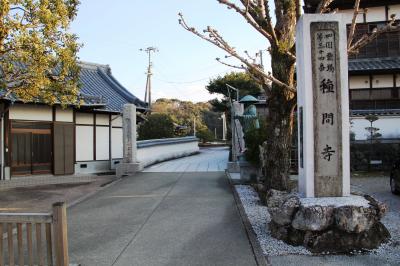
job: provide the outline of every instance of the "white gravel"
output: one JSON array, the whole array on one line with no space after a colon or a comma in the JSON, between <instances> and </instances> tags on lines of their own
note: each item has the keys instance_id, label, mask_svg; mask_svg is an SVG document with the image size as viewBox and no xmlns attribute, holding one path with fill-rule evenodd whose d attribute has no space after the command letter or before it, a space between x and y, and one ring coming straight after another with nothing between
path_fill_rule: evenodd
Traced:
<instances>
[{"instance_id":1,"label":"white gravel","mask_svg":"<svg viewBox=\"0 0 400 266\"><path fill-rule=\"evenodd\" d=\"M298 255L313 255L308 250L303 247L298 247L292 246L274 238L270 235L269 230L267 225L271 219L266 206L262 205L257 193L251 186L243 185L236 185L235 188L238 193L246 213L263 251L266 256ZM360 256L375 257L383 257L388 259L391 261L398 261L400 266L400 213L396 212L388 212L382 221L389 231L392 237L388 243L382 245L377 249L370 252L371 253L357 255L356 257Z\"/></svg>"},{"instance_id":2,"label":"white gravel","mask_svg":"<svg viewBox=\"0 0 400 266\"><path fill-rule=\"evenodd\" d=\"M266 256L284 255L295 254L303 254L305 255L312 254L302 246L297 247L289 245L280 240L278 240L272 237L267 229L267 225L271 219L266 206L262 205L258 196L254 189L250 186L242 185L236 185L235 188L238 193L246 213L263 251Z\"/></svg>"}]
</instances>

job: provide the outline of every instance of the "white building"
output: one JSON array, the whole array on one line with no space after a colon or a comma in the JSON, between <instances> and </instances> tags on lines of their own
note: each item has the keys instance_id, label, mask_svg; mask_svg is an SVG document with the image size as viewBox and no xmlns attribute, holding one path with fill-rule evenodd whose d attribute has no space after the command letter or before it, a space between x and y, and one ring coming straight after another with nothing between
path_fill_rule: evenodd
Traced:
<instances>
[{"instance_id":1,"label":"white building","mask_svg":"<svg viewBox=\"0 0 400 266\"><path fill-rule=\"evenodd\" d=\"M358 54L349 57L349 88L350 104L351 130L355 135L356 140L366 140L368 135L365 128L371 125L364 117L369 114L377 115L380 119L373 123L373 126L379 128L383 139L400 139L400 31L394 31L379 35L376 39L360 50ZM397 0L362 0L360 6L361 14L358 15L356 31L354 39L358 40L361 36L387 24L393 14L396 16L396 20L400 20L400 2ZM329 7L332 9L338 9L338 13L344 14L348 25L350 26L353 16L354 0L334 0ZM320 1L318 0L305 0L305 12L313 12Z\"/></svg>"},{"instance_id":2,"label":"white building","mask_svg":"<svg viewBox=\"0 0 400 266\"><path fill-rule=\"evenodd\" d=\"M84 173L106 172L114 169L123 157L122 142L122 120L121 116L122 106L127 103L136 104L138 111L144 112L146 108L146 104L137 98L128 91L113 77L109 66L87 63L81 63L80 81L82 85L80 98L84 101L80 108L68 107L64 109L59 106L49 106L42 104L24 104L10 97L2 98L1 105L5 115L1 120L2 141L0 147L1 163L3 171L2 175L3 179L8 179L12 176L43 174L66 175Z\"/></svg>"}]
</instances>

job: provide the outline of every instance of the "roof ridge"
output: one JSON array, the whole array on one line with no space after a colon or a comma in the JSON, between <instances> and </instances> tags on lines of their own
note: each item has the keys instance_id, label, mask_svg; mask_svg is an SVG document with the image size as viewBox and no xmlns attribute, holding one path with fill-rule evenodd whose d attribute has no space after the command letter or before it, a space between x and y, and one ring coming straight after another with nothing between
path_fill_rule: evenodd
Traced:
<instances>
[{"instance_id":1,"label":"roof ridge","mask_svg":"<svg viewBox=\"0 0 400 266\"><path fill-rule=\"evenodd\" d=\"M81 67L88 68L94 70L95 70L100 67L101 68L109 70L111 70L110 65L106 64L94 63L93 62L81 61L79 59L78 63Z\"/></svg>"},{"instance_id":2,"label":"roof ridge","mask_svg":"<svg viewBox=\"0 0 400 266\"><path fill-rule=\"evenodd\" d=\"M354 62L359 61L357 62L372 61L379 61L396 60L400 60L400 57L398 56L392 56L390 57L385 57L369 58L357 58L349 59L349 62Z\"/></svg>"}]
</instances>

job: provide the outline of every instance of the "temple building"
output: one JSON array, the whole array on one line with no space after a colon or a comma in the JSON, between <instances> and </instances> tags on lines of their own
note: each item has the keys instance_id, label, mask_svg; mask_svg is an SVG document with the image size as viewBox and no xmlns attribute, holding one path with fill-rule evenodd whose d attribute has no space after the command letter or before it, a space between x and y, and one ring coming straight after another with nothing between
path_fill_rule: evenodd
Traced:
<instances>
[{"instance_id":1,"label":"temple building","mask_svg":"<svg viewBox=\"0 0 400 266\"><path fill-rule=\"evenodd\" d=\"M143 112L148 108L146 104L133 95L113 77L109 66L90 63L81 62L80 81L81 85L79 97L82 103L79 107L73 106L63 108L59 105L50 106L39 103L23 103L11 95L4 95L0 97L0 104L2 112L1 123L1 140L0 144L1 164L1 179L6 180L13 177L40 174L69 175L75 174L107 172L112 171L123 158L122 137L122 120L121 113L123 105L127 103L132 103L136 105L139 112Z\"/></svg>"},{"instance_id":2,"label":"temple building","mask_svg":"<svg viewBox=\"0 0 400 266\"><path fill-rule=\"evenodd\" d=\"M369 121L364 118L368 115L376 115L379 119L373 123L373 127L379 128L382 141L387 141L400 140L400 30L380 34L377 38L367 45L359 50L357 54L349 55L349 89L350 109L351 131L356 140L364 140L368 138L369 134L365 129L371 125ZM394 14L396 21L400 21L400 4L398 0L362 0L360 4L360 13L357 17L357 24L354 39L355 41L365 34L385 26ZM332 10L337 9L337 13L345 14L345 18L349 31L354 12L354 0L334 0L329 6ZM320 0L304 0L305 4L304 9L306 13L314 13Z\"/></svg>"}]
</instances>

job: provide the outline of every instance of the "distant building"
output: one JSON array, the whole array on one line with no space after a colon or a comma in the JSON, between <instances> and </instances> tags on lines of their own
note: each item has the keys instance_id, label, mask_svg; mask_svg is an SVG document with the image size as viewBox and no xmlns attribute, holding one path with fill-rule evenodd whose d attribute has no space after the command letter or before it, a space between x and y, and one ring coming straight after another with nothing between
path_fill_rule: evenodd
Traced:
<instances>
[{"instance_id":1,"label":"distant building","mask_svg":"<svg viewBox=\"0 0 400 266\"><path fill-rule=\"evenodd\" d=\"M383 33L376 39L360 50L358 54L349 57L349 89L351 130L355 135L356 140L363 140L367 139L367 132L365 128L370 126L369 122L365 119L365 115L372 114L379 116L379 120L374 123L374 127L379 128L383 139L400 139L400 31ZM382 27L387 24L392 14L396 15L396 20L400 20L400 4L398 0L366 0L361 2L360 8L362 13L358 15L355 36L355 41L366 33L370 33L376 28ZM333 9L338 9L338 13L345 14L346 23L350 26L353 16L354 0L334 0L330 6ZM305 5L304 9L306 13L313 13L320 1L318 0L305 0Z\"/></svg>"},{"instance_id":2,"label":"distant building","mask_svg":"<svg viewBox=\"0 0 400 266\"><path fill-rule=\"evenodd\" d=\"M80 97L83 103L79 108L71 106L64 109L59 105L51 106L38 103L23 103L11 95L0 98L0 103L5 116L1 121L1 156L3 175L3 179L7 179L13 176L40 174L66 175L84 173L106 172L114 169L123 157L122 142L122 122L121 113L123 105L127 103L132 103L136 105L139 112L145 112L146 104L133 95L126 89L113 77L109 66L89 63L80 63L81 68L80 79L81 84Z\"/></svg>"}]
</instances>

